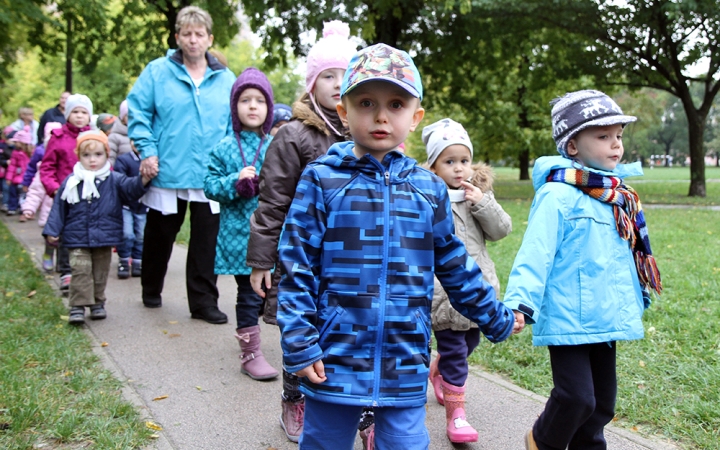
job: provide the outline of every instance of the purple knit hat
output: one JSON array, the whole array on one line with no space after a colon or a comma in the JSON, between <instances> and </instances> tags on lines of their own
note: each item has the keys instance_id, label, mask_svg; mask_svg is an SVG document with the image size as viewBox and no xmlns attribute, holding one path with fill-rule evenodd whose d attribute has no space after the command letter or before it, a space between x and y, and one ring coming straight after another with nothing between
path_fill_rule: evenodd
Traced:
<instances>
[{"instance_id":1,"label":"purple knit hat","mask_svg":"<svg viewBox=\"0 0 720 450\"><path fill-rule=\"evenodd\" d=\"M267 107L267 115L262 130L264 134L268 134L272 127L273 117L273 93L271 85L265 74L257 68L250 67L243 71L237 79L232 87L230 100L232 124L234 131L238 133L242 130L242 125L237 113L237 104L240 94L245 90L249 88L254 88L259 90L265 96Z\"/></svg>"}]
</instances>

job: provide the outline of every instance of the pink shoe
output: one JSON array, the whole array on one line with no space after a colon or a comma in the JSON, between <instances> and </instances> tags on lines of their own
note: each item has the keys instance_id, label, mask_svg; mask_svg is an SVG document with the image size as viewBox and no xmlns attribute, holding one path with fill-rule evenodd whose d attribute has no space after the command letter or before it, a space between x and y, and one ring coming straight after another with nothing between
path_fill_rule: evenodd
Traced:
<instances>
[{"instance_id":1,"label":"pink shoe","mask_svg":"<svg viewBox=\"0 0 720 450\"><path fill-rule=\"evenodd\" d=\"M282 408L280 419L280 424L289 440L297 443L303 431L304 425L304 410L305 402L303 396L300 400L292 401L283 399L281 404Z\"/></svg>"},{"instance_id":2,"label":"pink shoe","mask_svg":"<svg viewBox=\"0 0 720 450\"><path fill-rule=\"evenodd\" d=\"M438 357L431 362L429 369L429 378L432 385L435 396L437 400L440 405L444 405L444 400L442 386L443 379L439 372L438 368L438 364L440 357L438 353Z\"/></svg>"},{"instance_id":3,"label":"pink shoe","mask_svg":"<svg viewBox=\"0 0 720 450\"><path fill-rule=\"evenodd\" d=\"M478 439L478 432L470 425L466 419L466 414L464 409L465 397L464 398L465 386L457 387L443 381L442 386L444 394L447 424L447 436L452 443L459 443L476 442Z\"/></svg>"},{"instance_id":4,"label":"pink shoe","mask_svg":"<svg viewBox=\"0 0 720 450\"><path fill-rule=\"evenodd\" d=\"M363 430L359 431L360 436L363 444L363 450L374 450L374 431L375 425L373 422L370 426Z\"/></svg>"}]
</instances>

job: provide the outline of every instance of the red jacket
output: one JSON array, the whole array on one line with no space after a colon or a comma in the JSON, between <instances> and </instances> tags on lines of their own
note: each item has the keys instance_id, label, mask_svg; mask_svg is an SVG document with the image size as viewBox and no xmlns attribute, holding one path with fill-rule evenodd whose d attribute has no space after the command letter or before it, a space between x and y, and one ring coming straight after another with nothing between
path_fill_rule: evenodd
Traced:
<instances>
[{"instance_id":1,"label":"red jacket","mask_svg":"<svg viewBox=\"0 0 720 450\"><path fill-rule=\"evenodd\" d=\"M25 171L30 160L30 157L22 150L14 150L8 165L6 173L6 179L9 184L17 185L22 183Z\"/></svg>"},{"instance_id":2,"label":"red jacket","mask_svg":"<svg viewBox=\"0 0 720 450\"><path fill-rule=\"evenodd\" d=\"M65 123L61 128L52 130L51 137L49 141L39 170L42 183L45 188L49 196L54 197L55 193L68 175L72 173L75 164L78 160L75 150L77 145L76 141L79 133L90 129L89 125L82 128L78 128L69 123Z\"/></svg>"}]
</instances>

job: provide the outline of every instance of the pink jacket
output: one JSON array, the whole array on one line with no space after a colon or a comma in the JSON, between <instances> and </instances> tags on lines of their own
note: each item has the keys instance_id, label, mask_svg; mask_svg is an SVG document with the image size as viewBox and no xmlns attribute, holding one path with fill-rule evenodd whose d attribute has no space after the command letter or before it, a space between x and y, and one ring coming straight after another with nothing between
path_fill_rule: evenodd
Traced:
<instances>
[{"instance_id":1,"label":"pink jacket","mask_svg":"<svg viewBox=\"0 0 720 450\"><path fill-rule=\"evenodd\" d=\"M53 199L47 194L43 185L40 179L40 172L38 171L34 177L26 195L25 200L22 205L22 212L24 213L29 212L33 214L37 213L38 225L43 228L47 220L53 204ZM42 163L38 163L39 167Z\"/></svg>"},{"instance_id":2,"label":"pink jacket","mask_svg":"<svg viewBox=\"0 0 720 450\"><path fill-rule=\"evenodd\" d=\"M30 158L23 150L14 150L11 156L6 172L6 179L9 184L20 184L22 183L25 171L30 160Z\"/></svg>"},{"instance_id":3,"label":"pink jacket","mask_svg":"<svg viewBox=\"0 0 720 450\"><path fill-rule=\"evenodd\" d=\"M52 130L50 139L46 148L45 154L42 160L42 164L39 170L41 180L47 193L52 197L65 179L73 170L74 165L79 161L75 152L77 138L80 132L90 130L89 126L78 128L69 123L65 123L61 128Z\"/></svg>"}]
</instances>

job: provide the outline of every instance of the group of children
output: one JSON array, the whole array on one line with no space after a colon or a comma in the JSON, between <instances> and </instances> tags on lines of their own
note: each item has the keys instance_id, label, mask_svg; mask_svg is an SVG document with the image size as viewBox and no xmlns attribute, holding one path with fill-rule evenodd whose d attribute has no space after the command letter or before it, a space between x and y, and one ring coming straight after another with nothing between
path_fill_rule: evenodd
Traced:
<instances>
[{"instance_id":1,"label":"group of children","mask_svg":"<svg viewBox=\"0 0 720 450\"><path fill-rule=\"evenodd\" d=\"M425 418L428 379L438 402L446 406L447 436L452 443L477 442L479 435L466 419L464 391L468 375L467 358L479 344L481 332L492 342L500 342L532 323L534 345L548 345L555 386L544 410L525 437L526 449L605 448L603 428L613 418L616 394L615 342L643 337L641 316L650 303L649 291L662 289L638 195L622 178L642 174L639 164L623 165L622 131L635 117L624 115L618 105L601 91L572 92L556 100L552 110L553 134L560 156L537 158L532 174L536 193L523 243L514 263L503 302L499 299L500 284L485 245L511 233L511 219L494 198L490 167L473 164L473 145L464 127L448 117L421 129L428 158L424 168L399 150L410 133L419 127L424 115L422 80L412 58L405 52L380 43L356 52L346 24L331 21L307 58L306 92L291 108L274 104L271 84L262 72L251 67L238 76L230 94L232 132L211 150L204 185L205 196L221 204L215 273L234 275L237 285L236 334L241 350L241 371L258 381L276 378L280 373L262 357L259 317L281 326L283 359L280 423L289 439L308 449L351 449L359 429L366 448L429 449ZM88 129L92 106L86 96L73 95L67 100L67 124L51 131L39 171L43 187L55 200L43 232L49 244L71 249L70 323L82 323L88 306L91 319L104 319L104 289L113 245L119 249L120 273L135 272L136 248L123 241L123 227L141 227L144 205L133 203L145 193L150 177L136 175L140 160L136 152L111 149L106 135ZM430 335L434 333L438 356L431 362ZM120 118L112 128L126 126L122 105ZM113 172L109 159L119 153Z\"/></svg>"}]
</instances>

